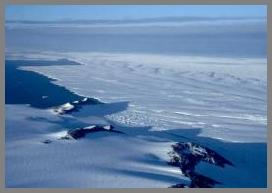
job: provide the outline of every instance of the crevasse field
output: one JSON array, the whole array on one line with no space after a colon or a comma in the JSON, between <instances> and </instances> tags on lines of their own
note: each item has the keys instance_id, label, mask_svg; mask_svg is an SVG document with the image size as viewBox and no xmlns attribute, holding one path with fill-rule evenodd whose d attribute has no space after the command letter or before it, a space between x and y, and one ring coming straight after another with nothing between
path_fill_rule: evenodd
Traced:
<instances>
[{"instance_id":1,"label":"crevasse field","mask_svg":"<svg viewBox=\"0 0 272 193\"><path fill-rule=\"evenodd\" d=\"M109 51L108 47L114 48L116 38L95 52L95 47L89 49L80 47L79 50L58 47L54 50L56 44L66 42L67 39L61 36L59 40L51 35L68 28L70 32L76 34L68 45L73 46L83 32L78 25L72 32L70 30L71 26L46 26L47 33L28 25L6 27L7 35L7 43L6 58L13 60L19 59L39 61L65 59L79 63L81 65L60 65L44 66L36 65L19 67L20 70L35 72L54 79L53 84L60 85L81 96L95 98L106 104L84 105L80 110L66 115L59 115L53 112L53 108L41 109L32 107L27 104L6 104L6 187L72 188L166 188L178 184L189 185L192 180L178 167L168 164L172 145L178 142L191 142L212 149L233 164L221 167L200 160L193 171L219 182L213 187L266 187L267 97L267 59L258 48L251 48L255 45L261 49L263 39L258 38L262 31L257 26L263 26L262 21L238 21L222 24L215 23L202 23L204 32L200 30L200 34L210 33L218 25L217 37L219 42L212 42L205 44L212 54L205 52L205 46L200 45L199 54L194 54L193 49L183 51L173 54L162 51L164 45L169 47L173 44L183 44L180 39L175 43L166 38L169 34L181 31L195 32L196 25L168 26L167 31L161 30L164 42L160 45L162 50L149 51L151 38L145 34L140 38L146 39L148 45L133 36L131 42L122 41L116 47L121 49ZM86 126L100 124L111 125L125 134L102 132L91 133L78 140L60 140L72 126L81 124ZM239 43L240 55L232 55L232 50L238 49L235 43L229 45L229 41L235 42L235 33L250 36L236 41L246 42L246 46ZM23 35L25 41L32 39L27 51L22 50L22 40L12 39L19 33ZM138 33L143 26L154 29L151 24L134 24L133 33ZM99 27L93 29L80 26L84 29L84 36L96 30L102 33L106 29ZM120 27L105 26L111 33L121 32ZM200 149L189 149L195 154L205 151ZM234 35L228 37L225 28L230 30ZM216 54L217 43L220 54L224 49L225 55ZM159 41L160 37L152 37L152 41ZM40 44L44 41L45 46L44 51ZM34 34L26 33L30 28ZM151 34L158 29L145 32ZM49 144L42 143L45 140L50 140ZM190 42L197 48L195 41ZM137 51L142 46L144 51ZM137 50L130 51L131 46ZM238 31L233 30L233 24ZM137 49L131 45L137 44ZM227 36L230 40L222 39ZM36 50L39 45L41 50Z\"/></svg>"}]
</instances>

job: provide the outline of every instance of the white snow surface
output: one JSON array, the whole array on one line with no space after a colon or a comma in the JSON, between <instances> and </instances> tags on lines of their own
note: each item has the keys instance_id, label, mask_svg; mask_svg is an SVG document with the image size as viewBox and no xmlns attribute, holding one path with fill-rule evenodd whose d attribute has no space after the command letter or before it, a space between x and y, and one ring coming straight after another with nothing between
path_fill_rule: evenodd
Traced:
<instances>
[{"instance_id":1,"label":"white snow surface","mask_svg":"<svg viewBox=\"0 0 272 193\"><path fill-rule=\"evenodd\" d=\"M51 53L29 54L29 59L52 59L65 58L79 62L84 65L66 66L39 66L23 67L22 69L37 72L56 79L55 84L63 85L70 90L84 96L95 97L109 104L83 106L79 112L74 112L68 115L58 116L50 110L43 110L32 108L27 105L6 105L5 151L6 155L6 187L57 188L151 188L165 187L182 183L189 184L189 179L183 176L178 168L167 165L169 158L167 154L171 149L171 144L185 140L198 143L212 149L233 163L235 167L229 166L222 168L203 163L197 166L197 172L222 182L216 187L266 187L266 149L263 145L266 141L267 120L266 77L266 59L243 59L213 58L186 56L171 56L136 54L84 53ZM71 125L75 126L78 122L88 125L101 124L105 125L114 124L116 130L124 132L126 134L103 132L92 133L79 140L59 140L59 138L65 136ZM42 142L49 139L53 142L47 144ZM28 56L23 52L24 60ZM20 55L16 55L16 59L20 59Z\"/></svg>"},{"instance_id":2,"label":"white snow surface","mask_svg":"<svg viewBox=\"0 0 272 193\"><path fill-rule=\"evenodd\" d=\"M61 122L61 117L56 116L49 111L36 109L23 105L6 105L6 187L35 188L131 188L162 187L166 188L174 184L183 182L188 183L188 178L182 176L178 168L167 165L168 158L167 153L170 149L171 141L164 141L158 142L128 135L115 134L102 132L95 133L79 140L59 140L59 138L66 135L67 128L62 127L58 122ZM89 117L88 124L100 123L107 121L100 117ZM53 142L49 144L44 144L43 141L48 139Z\"/></svg>"},{"instance_id":3,"label":"white snow surface","mask_svg":"<svg viewBox=\"0 0 272 193\"><path fill-rule=\"evenodd\" d=\"M64 58L78 62L84 65L66 66L39 66L23 67L24 70L30 70L58 79L55 83L66 87L70 90L81 95L97 98L105 102L128 102L128 108L124 111L106 116L112 120L130 126L151 126L153 130L189 129L194 128L202 129L199 135L234 142L266 142L267 112L267 62L264 58L217 58L194 56L180 56L145 54L101 53L53 53L30 54L29 58L47 59L51 55L51 59ZM15 57L20 57L19 53Z\"/></svg>"},{"instance_id":4,"label":"white snow surface","mask_svg":"<svg viewBox=\"0 0 272 193\"><path fill-rule=\"evenodd\" d=\"M75 106L70 103L66 103L64 104L59 107L55 109L53 110L55 111L51 111L57 114L60 114L65 112L66 111L70 110L74 108L74 107Z\"/></svg>"}]
</instances>

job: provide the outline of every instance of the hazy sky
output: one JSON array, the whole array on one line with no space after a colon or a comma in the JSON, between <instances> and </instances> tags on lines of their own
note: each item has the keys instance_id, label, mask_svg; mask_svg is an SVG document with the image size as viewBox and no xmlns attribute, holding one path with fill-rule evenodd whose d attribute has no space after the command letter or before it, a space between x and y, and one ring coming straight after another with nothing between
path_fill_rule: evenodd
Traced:
<instances>
[{"instance_id":1,"label":"hazy sky","mask_svg":"<svg viewBox=\"0 0 272 193\"><path fill-rule=\"evenodd\" d=\"M28 5L20 6L19 5L6 7L6 42L6 51L27 51L96 52L124 52L193 55L240 57L266 57L267 19L266 15L267 13L265 5L240 6L238 5L188 5L171 6L161 5L131 5L127 6L115 5L97 5L75 6L77 5L41 6Z\"/></svg>"},{"instance_id":2,"label":"hazy sky","mask_svg":"<svg viewBox=\"0 0 272 193\"><path fill-rule=\"evenodd\" d=\"M142 18L161 17L176 16L219 17L266 17L267 13L267 9L266 5L8 5L5 11L6 20L35 20L39 21L46 20L72 20L82 19L86 20L91 19L131 19Z\"/></svg>"}]
</instances>

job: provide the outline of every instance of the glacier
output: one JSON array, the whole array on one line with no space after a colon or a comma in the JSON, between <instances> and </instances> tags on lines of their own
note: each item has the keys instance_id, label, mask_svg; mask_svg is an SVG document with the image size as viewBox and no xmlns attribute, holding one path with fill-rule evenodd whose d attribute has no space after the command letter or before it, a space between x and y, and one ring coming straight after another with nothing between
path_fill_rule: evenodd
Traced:
<instances>
[{"instance_id":1,"label":"glacier","mask_svg":"<svg viewBox=\"0 0 272 193\"><path fill-rule=\"evenodd\" d=\"M24 66L20 67L21 70L32 71L54 79L54 84L60 85L81 96L96 98L104 104L84 105L77 111L61 115L54 113L54 108L44 109L38 109L25 105L6 105L6 187L31 187L48 188L52 187L69 188L147 188L170 187L177 184L184 184L189 187L191 179L184 175L180 169L167 164L170 160L169 153L174 144L181 142L192 142L211 149L233 163L222 168L203 162L198 163L195 168L196 172L220 182L214 187L266 187L267 94L267 60L262 58L231 58L188 56L179 56L150 54L105 53L91 52L41 52L29 54L23 53L10 54L7 58L14 59L22 58L29 60L48 60L64 59L76 62L82 65ZM98 132L86 135L83 139L75 140L59 140L59 138L65 136L68 130L79 125L86 127L97 124L110 125L125 134L102 132ZM42 143L48 139L51 143ZM62 107L71 108L67 104Z\"/></svg>"}]
</instances>

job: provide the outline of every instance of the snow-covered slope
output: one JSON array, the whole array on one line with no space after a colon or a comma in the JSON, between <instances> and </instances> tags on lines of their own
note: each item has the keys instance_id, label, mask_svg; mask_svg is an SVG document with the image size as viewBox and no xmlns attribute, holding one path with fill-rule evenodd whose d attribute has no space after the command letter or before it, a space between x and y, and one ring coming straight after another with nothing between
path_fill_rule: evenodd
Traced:
<instances>
[{"instance_id":1,"label":"snow-covered slope","mask_svg":"<svg viewBox=\"0 0 272 193\"><path fill-rule=\"evenodd\" d=\"M59 140L60 137L65 136L67 129L63 127L65 121L61 117L57 117L49 111L35 109L22 105L6 105L6 187L51 187L74 188L103 188L164 187L166 188L174 184L183 182L188 183L189 179L181 175L179 169L167 165L167 153L170 149L170 142L157 142L142 138L136 138L132 136L112 133L99 132L90 135L83 139L77 140ZM106 121L101 118L93 117L88 119L89 124L94 123L102 123ZM42 143L46 140L51 140L50 144Z\"/></svg>"},{"instance_id":2,"label":"snow-covered slope","mask_svg":"<svg viewBox=\"0 0 272 193\"><path fill-rule=\"evenodd\" d=\"M168 187L180 184L190 185L191 180L183 174L181 169L167 164L170 160L169 153L176 142L186 142L200 144L199 150L204 151L203 147L207 147L225 158L233 164L220 167L203 162L196 165L195 172L221 182L215 187L266 187L266 138L267 120L266 109L267 105L266 92L266 59L245 59L211 58L188 56L172 56L132 54L86 53L39 53L38 55L32 54L29 58L49 59L66 58L80 63L83 65L65 66L25 66L21 69L38 72L56 79L54 83L62 85L74 92L84 96L97 98L106 104L86 105L68 114L57 115L52 109L40 110L24 105L6 105L6 187L68 187L97 188ZM114 125L114 128L123 133L98 132L89 134L78 140L60 140L71 128L86 127L94 124ZM186 150L186 154L194 153ZM25 60L28 56L23 53ZM69 109L69 105L63 105Z\"/></svg>"}]
</instances>

